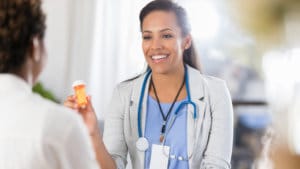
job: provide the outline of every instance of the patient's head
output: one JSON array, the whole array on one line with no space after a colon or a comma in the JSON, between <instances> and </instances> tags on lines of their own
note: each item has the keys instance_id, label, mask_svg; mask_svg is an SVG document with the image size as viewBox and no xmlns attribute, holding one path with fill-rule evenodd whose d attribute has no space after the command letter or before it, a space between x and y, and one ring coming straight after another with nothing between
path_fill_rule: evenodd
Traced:
<instances>
[{"instance_id":1,"label":"patient's head","mask_svg":"<svg viewBox=\"0 0 300 169\"><path fill-rule=\"evenodd\" d=\"M12 73L17 75L21 77L30 83L34 82L42 69L44 60L45 53L43 41L44 37L45 29L45 16L41 8L41 0L0 0L0 73Z\"/></svg>"}]
</instances>

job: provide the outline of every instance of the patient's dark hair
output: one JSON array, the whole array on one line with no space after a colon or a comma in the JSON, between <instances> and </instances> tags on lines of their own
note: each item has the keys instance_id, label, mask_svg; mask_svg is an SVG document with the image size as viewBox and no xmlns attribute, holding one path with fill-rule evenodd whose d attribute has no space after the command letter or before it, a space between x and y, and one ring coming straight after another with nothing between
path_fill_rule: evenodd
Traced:
<instances>
[{"instance_id":1,"label":"patient's dark hair","mask_svg":"<svg viewBox=\"0 0 300 169\"><path fill-rule=\"evenodd\" d=\"M45 15L41 8L41 0L0 0L0 73L6 73L14 71L22 66L26 59L26 55L34 37L38 37L40 39L44 39L45 27Z\"/></svg>"}]
</instances>

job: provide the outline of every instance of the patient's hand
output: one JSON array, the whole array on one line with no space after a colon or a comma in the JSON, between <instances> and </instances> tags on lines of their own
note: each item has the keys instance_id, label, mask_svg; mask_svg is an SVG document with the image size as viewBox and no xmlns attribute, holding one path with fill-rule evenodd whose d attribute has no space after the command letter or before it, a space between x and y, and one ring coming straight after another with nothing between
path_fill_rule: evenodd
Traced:
<instances>
[{"instance_id":1,"label":"patient's hand","mask_svg":"<svg viewBox=\"0 0 300 169\"><path fill-rule=\"evenodd\" d=\"M90 96L87 96L87 102L86 106L83 107L78 105L76 100L76 96L72 95L70 96L68 96L66 100L64 102L64 106L65 106L74 110L79 113L82 117L89 131L90 135L94 135L96 133L94 132L99 132L98 127L96 114L92 105Z\"/></svg>"}]
</instances>

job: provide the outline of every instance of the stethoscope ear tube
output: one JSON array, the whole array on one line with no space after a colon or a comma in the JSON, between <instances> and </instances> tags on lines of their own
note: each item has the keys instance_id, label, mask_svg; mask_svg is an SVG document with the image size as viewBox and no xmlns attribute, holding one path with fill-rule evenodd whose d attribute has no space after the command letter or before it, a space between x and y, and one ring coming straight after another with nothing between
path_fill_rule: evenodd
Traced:
<instances>
[{"instance_id":1,"label":"stethoscope ear tube","mask_svg":"<svg viewBox=\"0 0 300 169\"><path fill-rule=\"evenodd\" d=\"M183 106L191 104L193 108L193 113L194 111L193 116L194 117L192 118L197 119L197 111L196 104L190 100L186 100L188 101L183 101L177 108L175 111L175 115L177 115L179 111Z\"/></svg>"},{"instance_id":2,"label":"stethoscope ear tube","mask_svg":"<svg viewBox=\"0 0 300 169\"><path fill-rule=\"evenodd\" d=\"M141 120L141 115L143 100L144 95L147 82L147 80L149 77L151 73L151 72L150 68L147 72L142 85L140 97L138 107L138 134L139 138L142 137L142 133Z\"/></svg>"}]
</instances>

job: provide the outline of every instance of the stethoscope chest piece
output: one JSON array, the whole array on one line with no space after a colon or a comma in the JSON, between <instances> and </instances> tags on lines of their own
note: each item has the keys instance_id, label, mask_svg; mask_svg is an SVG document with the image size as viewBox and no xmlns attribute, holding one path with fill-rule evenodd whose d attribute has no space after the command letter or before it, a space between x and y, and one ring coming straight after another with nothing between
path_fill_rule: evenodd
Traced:
<instances>
[{"instance_id":1,"label":"stethoscope chest piece","mask_svg":"<svg viewBox=\"0 0 300 169\"><path fill-rule=\"evenodd\" d=\"M147 150L149 146L149 142L148 141L145 137L140 137L136 142L136 146L139 151L146 151Z\"/></svg>"}]
</instances>

